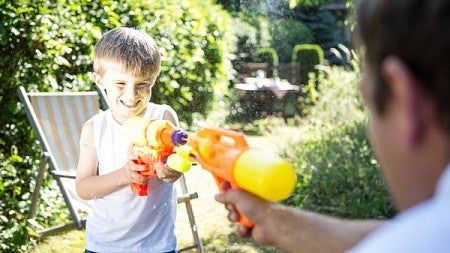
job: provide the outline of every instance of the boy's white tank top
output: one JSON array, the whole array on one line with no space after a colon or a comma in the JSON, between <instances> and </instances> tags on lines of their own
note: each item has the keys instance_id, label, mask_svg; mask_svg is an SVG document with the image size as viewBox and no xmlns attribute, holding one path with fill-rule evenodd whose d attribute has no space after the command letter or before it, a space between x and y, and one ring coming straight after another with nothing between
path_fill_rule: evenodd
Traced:
<instances>
[{"instance_id":1,"label":"boy's white tank top","mask_svg":"<svg viewBox=\"0 0 450 253\"><path fill-rule=\"evenodd\" d=\"M92 201L93 206L92 212L87 219L86 230L86 242L88 250L100 252L169 252L176 248L175 226L176 210L176 190L173 184L163 182L155 176L148 179L148 196L136 196L128 185L104 197L96 198ZM127 161L129 144L123 137L120 124L114 120L110 109L99 113L93 117L94 129L94 144L96 148L99 161L98 170L99 176L121 168ZM145 118L162 119L165 111L172 111L176 115L171 107L167 105L160 105L149 103Z\"/></svg>"}]
</instances>

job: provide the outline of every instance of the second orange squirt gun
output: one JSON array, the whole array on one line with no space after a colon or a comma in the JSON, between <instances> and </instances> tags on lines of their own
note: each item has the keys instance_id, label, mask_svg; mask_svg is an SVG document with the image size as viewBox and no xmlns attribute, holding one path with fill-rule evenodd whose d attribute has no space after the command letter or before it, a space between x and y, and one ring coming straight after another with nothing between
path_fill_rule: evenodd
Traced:
<instances>
[{"instance_id":1,"label":"second orange squirt gun","mask_svg":"<svg viewBox=\"0 0 450 253\"><path fill-rule=\"evenodd\" d=\"M138 172L142 175L146 177L157 174L154 165L157 163L167 163L170 168L183 173L190 169L193 158L190 157L190 149L183 149L182 147L187 141L188 136L185 130L175 127L170 121L164 120L147 119L140 117L132 117L124 122L122 126L125 135L131 143L133 151L138 157L132 161L138 164L145 165L145 170ZM132 183L131 186L134 193L139 196L144 196L148 195L147 184Z\"/></svg>"},{"instance_id":2,"label":"second orange squirt gun","mask_svg":"<svg viewBox=\"0 0 450 253\"><path fill-rule=\"evenodd\" d=\"M188 145L192 147L197 161L202 167L212 173L221 192L220 185L225 181L229 182L232 188L236 188L243 189L267 200L274 201L282 201L291 195L295 188L297 180L296 174L290 163L278 157L267 154L258 149L250 148L247 143L243 133L219 128L204 128L195 134L189 137ZM253 225L247 218L241 215L239 223L251 228Z\"/></svg>"}]
</instances>

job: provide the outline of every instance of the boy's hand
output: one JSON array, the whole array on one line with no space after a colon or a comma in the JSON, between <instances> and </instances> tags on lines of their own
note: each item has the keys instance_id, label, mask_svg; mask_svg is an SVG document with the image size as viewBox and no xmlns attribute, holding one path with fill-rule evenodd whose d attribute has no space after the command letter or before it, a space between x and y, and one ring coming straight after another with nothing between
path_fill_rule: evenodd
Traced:
<instances>
[{"instance_id":1,"label":"boy's hand","mask_svg":"<svg viewBox=\"0 0 450 253\"><path fill-rule=\"evenodd\" d=\"M173 183L183 174L179 172L174 170L173 170L165 164L159 162L159 163L154 164L155 170L156 168L157 175L161 180L167 183Z\"/></svg>"},{"instance_id":2,"label":"boy's hand","mask_svg":"<svg viewBox=\"0 0 450 253\"><path fill-rule=\"evenodd\" d=\"M126 181L129 184L133 183L144 184L148 181L148 176L144 176L139 173L141 171L145 171L147 165L142 164L138 164L134 162L139 156L138 152L136 152L131 146L128 152L128 162L121 168L124 170Z\"/></svg>"},{"instance_id":3,"label":"boy's hand","mask_svg":"<svg viewBox=\"0 0 450 253\"><path fill-rule=\"evenodd\" d=\"M146 165L143 165L137 164L131 160L129 160L122 168L124 172L126 180L126 183L130 184L133 183L144 184L148 181L148 177L140 175L138 171L144 171Z\"/></svg>"}]
</instances>

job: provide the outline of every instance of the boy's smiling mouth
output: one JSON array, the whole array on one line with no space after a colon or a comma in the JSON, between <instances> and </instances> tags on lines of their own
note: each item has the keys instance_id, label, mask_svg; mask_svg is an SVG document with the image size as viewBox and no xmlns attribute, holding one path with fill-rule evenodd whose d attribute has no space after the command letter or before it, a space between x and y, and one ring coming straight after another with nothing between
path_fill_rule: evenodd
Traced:
<instances>
[{"instance_id":1,"label":"boy's smiling mouth","mask_svg":"<svg viewBox=\"0 0 450 253\"><path fill-rule=\"evenodd\" d=\"M121 105L122 103L125 107L129 108L133 108L137 107L140 102L139 100L138 100L134 102L129 102L121 100L120 99Z\"/></svg>"}]
</instances>

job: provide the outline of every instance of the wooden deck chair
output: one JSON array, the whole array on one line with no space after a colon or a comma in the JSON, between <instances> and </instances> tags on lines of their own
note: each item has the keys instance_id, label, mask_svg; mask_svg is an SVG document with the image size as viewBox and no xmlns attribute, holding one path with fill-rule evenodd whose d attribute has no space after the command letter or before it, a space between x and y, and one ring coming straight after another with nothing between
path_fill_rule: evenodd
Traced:
<instances>
[{"instance_id":1,"label":"wooden deck chair","mask_svg":"<svg viewBox=\"0 0 450 253\"><path fill-rule=\"evenodd\" d=\"M36 231L42 237L73 229L81 229L85 227L85 216L83 217L82 212L88 213L90 209L90 202L79 198L75 189L75 177L79 151L79 138L83 124L100 110L100 103L104 109L108 107L103 90L86 92L27 92L22 86L18 88L18 96L23 104L28 118L42 149L42 158L28 215L29 224L33 225L34 218L45 173L48 164L49 172L56 181L71 215L72 222ZM189 193L187 188L184 174L179 180L181 192L178 197L178 203L185 203L194 241L193 245L177 250L180 252L196 248L198 252L204 252L203 246L199 237L190 200L198 197L197 192Z\"/></svg>"}]
</instances>

